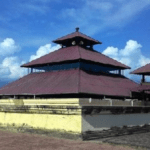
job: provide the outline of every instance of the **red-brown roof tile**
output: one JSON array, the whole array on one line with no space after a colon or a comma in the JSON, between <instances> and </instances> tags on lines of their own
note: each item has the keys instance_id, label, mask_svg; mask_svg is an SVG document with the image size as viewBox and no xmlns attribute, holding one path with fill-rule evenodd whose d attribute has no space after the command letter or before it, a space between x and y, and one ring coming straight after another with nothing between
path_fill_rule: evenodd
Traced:
<instances>
[{"instance_id":1,"label":"red-brown roof tile","mask_svg":"<svg viewBox=\"0 0 150 150\"><path fill-rule=\"evenodd\" d=\"M150 91L150 85L139 85L139 86L132 89L133 92L139 92L146 91Z\"/></svg>"},{"instance_id":2,"label":"red-brown roof tile","mask_svg":"<svg viewBox=\"0 0 150 150\"><path fill-rule=\"evenodd\" d=\"M134 88L138 86L138 84L137 84L129 79L128 79L124 77L120 77L100 75L96 76L91 75L84 72L82 72L80 76L80 92L83 93L95 93L103 95L120 96L130 96L130 89Z\"/></svg>"},{"instance_id":3,"label":"red-brown roof tile","mask_svg":"<svg viewBox=\"0 0 150 150\"><path fill-rule=\"evenodd\" d=\"M60 41L62 41L74 38L75 37L80 37L87 40L92 42L94 44L101 44L101 42L99 42L99 41L92 38L80 32L74 32L72 33L57 39L52 42L56 43L60 43Z\"/></svg>"},{"instance_id":4,"label":"red-brown roof tile","mask_svg":"<svg viewBox=\"0 0 150 150\"><path fill-rule=\"evenodd\" d=\"M20 79L1 88L0 89L0 94L5 95L12 95L33 94L39 95L44 94L71 94L82 93L91 94L117 96L122 96L129 97L130 95L130 89L132 89L138 86L137 84L130 80L124 77L119 76L119 77L114 76L96 75L90 74L84 71L77 69L72 69L74 70L57 71L53 72L37 73L30 74Z\"/></svg>"},{"instance_id":5,"label":"red-brown roof tile","mask_svg":"<svg viewBox=\"0 0 150 150\"><path fill-rule=\"evenodd\" d=\"M131 68L113 59L98 52L87 50L79 46L72 46L70 47L62 48L58 50L41 57L26 64L22 65L22 67L33 67L33 66L46 64L62 62L66 61L77 60L81 59L98 63L106 65L110 65L116 67L118 67L122 69L129 69Z\"/></svg>"},{"instance_id":6,"label":"red-brown roof tile","mask_svg":"<svg viewBox=\"0 0 150 150\"><path fill-rule=\"evenodd\" d=\"M146 64L146 65L139 68L131 72L131 74L150 74L150 64Z\"/></svg>"}]
</instances>

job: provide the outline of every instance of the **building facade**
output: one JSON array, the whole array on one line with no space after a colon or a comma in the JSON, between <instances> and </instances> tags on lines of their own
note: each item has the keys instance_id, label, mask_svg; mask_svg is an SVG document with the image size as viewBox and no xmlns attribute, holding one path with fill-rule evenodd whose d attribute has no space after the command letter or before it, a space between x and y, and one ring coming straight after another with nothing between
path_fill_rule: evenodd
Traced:
<instances>
[{"instance_id":1,"label":"building facade","mask_svg":"<svg viewBox=\"0 0 150 150\"><path fill-rule=\"evenodd\" d=\"M133 125L146 123L150 120L143 120L142 112L149 112L150 108L143 105L142 101L135 101L132 97L131 91L139 86L138 84L127 78L122 74L124 69L129 69L131 68L117 61L94 50L94 45L102 43L80 32L78 27L76 31L53 41L54 43L62 45L60 49L39 58L21 66L29 69L29 74L12 83L0 88L0 122L4 124L12 124L14 123L18 125L26 124L35 128L39 128L57 130L64 130L68 132L81 133L90 130L100 130L114 126ZM138 114L139 121L134 121L134 113Z\"/></svg>"}]
</instances>

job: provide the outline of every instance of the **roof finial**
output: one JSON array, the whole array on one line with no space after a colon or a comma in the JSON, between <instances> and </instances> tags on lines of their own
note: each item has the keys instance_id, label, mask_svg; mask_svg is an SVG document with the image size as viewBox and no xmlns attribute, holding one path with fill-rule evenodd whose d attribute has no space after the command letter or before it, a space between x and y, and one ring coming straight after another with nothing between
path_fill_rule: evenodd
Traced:
<instances>
[{"instance_id":1,"label":"roof finial","mask_svg":"<svg viewBox=\"0 0 150 150\"><path fill-rule=\"evenodd\" d=\"M78 27L75 28L77 33L79 31L79 27Z\"/></svg>"}]
</instances>

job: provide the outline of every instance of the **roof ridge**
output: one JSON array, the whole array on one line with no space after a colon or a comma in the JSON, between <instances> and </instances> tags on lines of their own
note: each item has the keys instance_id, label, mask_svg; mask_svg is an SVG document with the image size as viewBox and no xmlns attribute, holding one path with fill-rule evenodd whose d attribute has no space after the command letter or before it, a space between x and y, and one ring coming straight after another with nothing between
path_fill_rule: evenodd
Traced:
<instances>
[{"instance_id":1,"label":"roof ridge","mask_svg":"<svg viewBox=\"0 0 150 150\"><path fill-rule=\"evenodd\" d=\"M64 41L65 38L71 35L73 35L77 37L81 37L80 36L85 39L88 39L93 41L97 43L97 44L101 44L103 43L99 41L81 32L77 31L71 33L56 39L57 40L53 40L54 43L58 43L55 41L62 41L62 38ZM68 39L74 38L75 37L72 37ZM82 37L82 36L83 36L84 37Z\"/></svg>"},{"instance_id":2,"label":"roof ridge","mask_svg":"<svg viewBox=\"0 0 150 150\"><path fill-rule=\"evenodd\" d=\"M60 37L55 40L51 41L53 42L60 39L72 34L76 33L76 31L74 32L72 32L66 35Z\"/></svg>"}]
</instances>

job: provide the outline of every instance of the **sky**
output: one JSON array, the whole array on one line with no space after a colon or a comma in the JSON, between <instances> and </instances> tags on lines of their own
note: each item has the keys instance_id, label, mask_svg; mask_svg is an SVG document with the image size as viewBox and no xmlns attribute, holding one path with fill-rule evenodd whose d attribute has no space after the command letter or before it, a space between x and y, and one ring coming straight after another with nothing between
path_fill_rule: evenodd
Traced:
<instances>
[{"instance_id":1,"label":"sky","mask_svg":"<svg viewBox=\"0 0 150 150\"><path fill-rule=\"evenodd\" d=\"M1 0L0 3L1 8L0 11L0 87L22 77L27 74L27 69L20 68L21 65L48 53L56 50L61 47L53 43L52 41L67 34L74 32L76 27L79 27L81 32L93 38L102 42L104 44L94 46L94 49L131 67L131 69L124 71L125 76L137 82L141 80L140 76L128 74L129 72L150 62L150 0L70 0L14 0L16 1L8 0Z\"/></svg>"}]
</instances>

